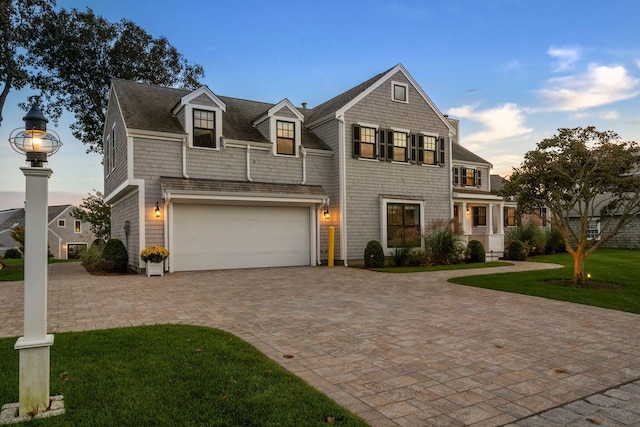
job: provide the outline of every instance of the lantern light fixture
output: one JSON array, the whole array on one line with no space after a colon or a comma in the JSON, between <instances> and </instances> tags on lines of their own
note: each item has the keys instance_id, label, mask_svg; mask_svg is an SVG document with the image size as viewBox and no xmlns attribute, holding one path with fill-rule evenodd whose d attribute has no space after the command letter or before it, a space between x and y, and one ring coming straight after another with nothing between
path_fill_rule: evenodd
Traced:
<instances>
[{"instance_id":1,"label":"lantern light fixture","mask_svg":"<svg viewBox=\"0 0 640 427\"><path fill-rule=\"evenodd\" d=\"M154 209L155 217L158 218L160 217L160 211L159 202L157 201Z\"/></svg>"},{"instance_id":2,"label":"lantern light fixture","mask_svg":"<svg viewBox=\"0 0 640 427\"><path fill-rule=\"evenodd\" d=\"M15 151L21 154L26 154L26 161L33 167L43 167L47 161L47 157L56 153L62 145L60 138L56 132L46 129L46 125L48 121L36 104L33 104L29 112L22 118L25 124L25 128L18 128L12 131L9 137L10 144Z\"/></svg>"},{"instance_id":3,"label":"lantern light fixture","mask_svg":"<svg viewBox=\"0 0 640 427\"><path fill-rule=\"evenodd\" d=\"M329 220L330 219L330 215L329 210L328 208L325 208L323 213L323 217L325 220Z\"/></svg>"}]
</instances>

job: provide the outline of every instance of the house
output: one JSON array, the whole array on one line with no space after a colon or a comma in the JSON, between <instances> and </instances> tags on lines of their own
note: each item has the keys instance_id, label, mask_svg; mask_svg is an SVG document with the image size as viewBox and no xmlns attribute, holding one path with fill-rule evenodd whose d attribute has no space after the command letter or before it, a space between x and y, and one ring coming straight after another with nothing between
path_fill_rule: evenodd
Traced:
<instances>
[{"instance_id":1,"label":"house","mask_svg":"<svg viewBox=\"0 0 640 427\"><path fill-rule=\"evenodd\" d=\"M129 262L134 269L144 268L138 252L149 245L164 245L171 253L164 266L169 271L319 264L327 260L329 226L335 229L335 263L361 262L367 241L379 240L388 256L417 233L423 233L431 220L456 218L464 224L466 236L482 240L488 253L503 251L502 200L489 192L489 163L459 145L458 122L443 115L401 63L315 107L295 106L286 98L273 104L218 95L205 86L192 91L148 85L117 79L112 82L103 139L105 201L111 205L112 236L124 241L129 251Z\"/></svg>"},{"instance_id":2,"label":"house","mask_svg":"<svg viewBox=\"0 0 640 427\"><path fill-rule=\"evenodd\" d=\"M74 205L48 206L48 242L49 254L55 259L77 259L81 250L88 248L95 238L88 223L76 219L71 216ZM25 208L17 208L0 211L0 255L4 255L7 249L18 248L18 243L11 236L11 230L19 226L25 226Z\"/></svg>"}]
</instances>

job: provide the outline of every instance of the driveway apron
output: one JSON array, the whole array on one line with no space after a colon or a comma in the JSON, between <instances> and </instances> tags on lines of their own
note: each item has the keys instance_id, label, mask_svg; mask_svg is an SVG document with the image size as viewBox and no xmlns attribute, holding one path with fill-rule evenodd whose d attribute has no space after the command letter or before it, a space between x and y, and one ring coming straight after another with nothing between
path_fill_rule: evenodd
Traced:
<instances>
[{"instance_id":1,"label":"driveway apron","mask_svg":"<svg viewBox=\"0 0 640 427\"><path fill-rule=\"evenodd\" d=\"M50 332L79 331L150 324L175 323L202 325L228 330L251 343L267 355L374 426L495 426L507 424L640 378L640 315L545 299L451 284L446 280L455 276L553 267L533 262L489 269L398 274L377 273L354 268L301 267L173 273L163 277L127 276L91 276L77 262L49 266L48 324ZM0 337L22 335L23 309L23 282L0 282Z\"/></svg>"}]
</instances>

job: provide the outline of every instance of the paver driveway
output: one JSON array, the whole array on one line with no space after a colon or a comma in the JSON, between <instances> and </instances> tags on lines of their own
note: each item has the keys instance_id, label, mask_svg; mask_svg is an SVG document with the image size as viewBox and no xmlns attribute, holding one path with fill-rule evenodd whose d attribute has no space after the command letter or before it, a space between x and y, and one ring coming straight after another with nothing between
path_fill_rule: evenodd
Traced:
<instances>
[{"instance_id":1,"label":"paver driveway","mask_svg":"<svg viewBox=\"0 0 640 427\"><path fill-rule=\"evenodd\" d=\"M49 328L51 332L83 330L158 323L185 323L217 327L233 332L375 426L466 425L489 426L505 424L537 412L640 377L640 316L603 309L446 283L447 277L481 272L467 271L402 274L384 274L349 268L310 267L177 273L154 279L141 276L90 277L79 264L54 264L49 267ZM22 335L22 282L0 282L0 336ZM498 267L484 272L538 267L537 263L524 263L514 267Z\"/></svg>"}]
</instances>

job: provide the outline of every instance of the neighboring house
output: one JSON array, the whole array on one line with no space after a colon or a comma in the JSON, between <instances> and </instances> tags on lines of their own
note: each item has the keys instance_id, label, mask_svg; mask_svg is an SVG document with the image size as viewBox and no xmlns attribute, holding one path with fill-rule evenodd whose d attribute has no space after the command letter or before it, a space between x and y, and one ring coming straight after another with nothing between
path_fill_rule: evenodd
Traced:
<instances>
[{"instance_id":1,"label":"neighboring house","mask_svg":"<svg viewBox=\"0 0 640 427\"><path fill-rule=\"evenodd\" d=\"M482 239L487 251L502 252L502 200L489 192L489 163L458 145L457 121L444 116L402 65L398 65L313 108L297 107L286 99L274 104L217 95L205 86L191 91L113 80L104 132L105 201L111 205L112 236L127 243L131 267L144 268L138 252L149 245L163 245L171 251L165 266L169 271L319 264L327 259L329 226L335 227L335 263L362 262L365 246L371 239L380 241L387 255L425 229L432 220L458 217L463 223L468 237ZM460 215L468 208L474 211L474 217Z\"/></svg>"},{"instance_id":2,"label":"neighboring house","mask_svg":"<svg viewBox=\"0 0 640 427\"><path fill-rule=\"evenodd\" d=\"M74 205L48 206L48 244L49 252L55 259L77 259L80 251L90 246L95 237L91 232L89 224L76 219L71 216ZM25 226L25 212L23 208L0 211L0 255L4 255L7 249L18 248L18 243L10 235L11 230L19 226Z\"/></svg>"}]
</instances>

